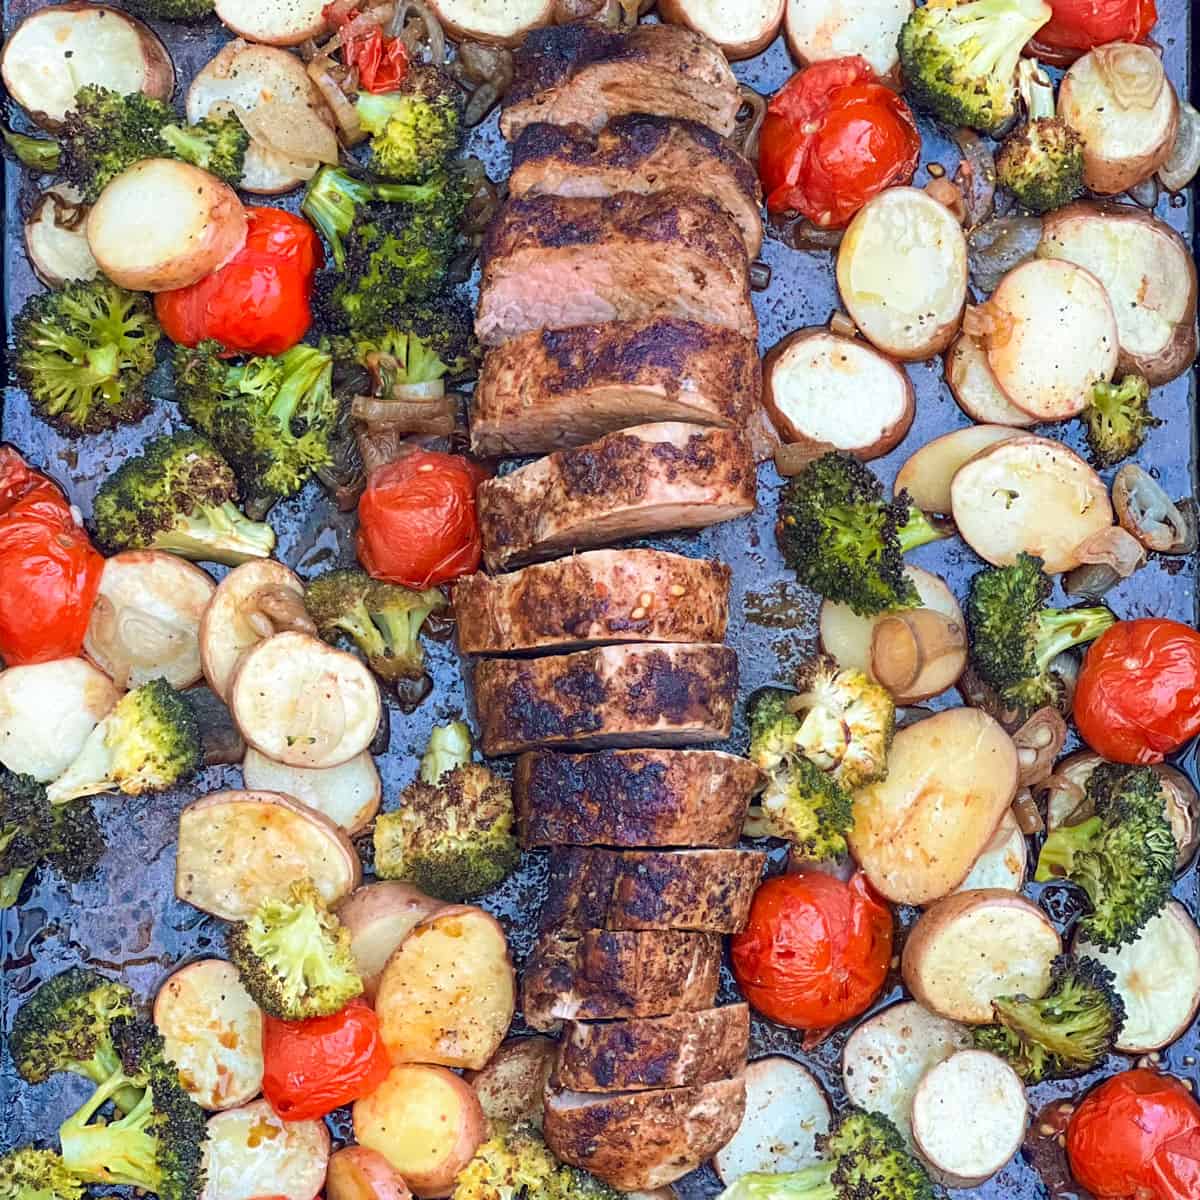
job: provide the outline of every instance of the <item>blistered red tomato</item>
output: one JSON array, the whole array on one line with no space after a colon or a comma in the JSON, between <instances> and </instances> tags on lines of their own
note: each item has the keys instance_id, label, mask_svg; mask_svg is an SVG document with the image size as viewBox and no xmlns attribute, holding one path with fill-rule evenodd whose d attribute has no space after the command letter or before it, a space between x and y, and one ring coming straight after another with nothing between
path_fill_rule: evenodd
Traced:
<instances>
[{"instance_id":1,"label":"blistered red tomato","mask_svg":"<svg viewBox=\"0 0 1200 1200\"><path fill-rule=\"evenodd\" d=\"M760 136L759 170L770 212L798 211L821 227L836 228L844 225L871 197L890 185L910 182L917 165L922 144L911 111L897 93L878 83L869 65L858 55L812 65L799 73L771 100Z\"/></svg>"},{"instance_id":2,"label":"blistered red tomato","mask_svg":"<svg viewBox=\"0 0 1200 1200\"><path fill-rule=\"evenodd\" d=\"M860 872L847 883L816 870L770 878L760 886L753 899L747 928L731 940L731 957L734 974L748 1002L769 1019L788 1026L808 1030L824 1030L843 1023L865 1011L880 992L891 961L894 925L889 907L876 896Z\"/></svg>"},{"instance_id":3,"label":"blistered red tomato","mask_svg":"<svg viewBox=\"0 0 1200 1200\"><path fill-rule=\"evenodd\" d=\"M1038 58L1055 65L1066 65L1093 48L1112 42L1144 42L1157 20L1156 0L1048 0L1053 13L1050 20L1039 30L1030 44L1030 49Z\"/></svg>"}]
</instances>

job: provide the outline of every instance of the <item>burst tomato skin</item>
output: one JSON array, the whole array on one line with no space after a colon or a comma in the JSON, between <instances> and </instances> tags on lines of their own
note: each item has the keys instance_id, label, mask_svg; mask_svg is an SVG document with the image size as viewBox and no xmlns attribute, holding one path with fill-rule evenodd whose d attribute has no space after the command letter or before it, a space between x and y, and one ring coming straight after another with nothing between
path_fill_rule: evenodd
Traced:
<instances>
[{"instance_id":1,"label":"burst tomato skin","mask_svg":"<svg viewBox=\"0 0 1200 1200\"><path fill-rule=\"evenodd\" d=\"M1200 732L1200 633L1179 622L1155 617L1117 622L1089 647L1078 679L1073 704L1075 722L1084 741L1104 758L1117 762L1147 765L1157 763Z\"/></svg>"},{"instance_id":2,"label":"burst tomato skin","mask_svg":"<svg viewBox=\"0 0 1200 1200\"><path fill-rule=\"evenodd\" d=\"M1052 11L1051 19L1037 33L1028 47L1040 60L1058 66L1068 65L1084 53L1096 47L1114 42L1145 42L1157 19L1156 0L1048 0Z\"/></svg>"},{"instance_id":3,"label":"burst tomato skin","mask_svg":"<svg viewBox=\"0 0 1200 1200\"><path fill-rule=\"evenodd\" d=\"M843 1023L864 1012L882 989L892 957L893 922L890 910L872 891L864 876L859 872L847 883L818 871L772 877L762 884L754 896L746 929L730 941L733 972L749 1004L769 1019L785 1026L809 1030L825 1030Z\"/></svg>"}]
</instances>

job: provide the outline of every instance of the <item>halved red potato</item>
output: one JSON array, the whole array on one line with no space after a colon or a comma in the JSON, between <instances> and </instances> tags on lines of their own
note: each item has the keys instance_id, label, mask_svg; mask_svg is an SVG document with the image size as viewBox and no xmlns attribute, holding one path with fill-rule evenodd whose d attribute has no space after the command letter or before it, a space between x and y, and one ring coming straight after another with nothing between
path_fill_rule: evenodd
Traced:
<instances>
[{"instance_id":1,"label":"halved red potato","mask_svg":"<svg viewBox=\"0 0 1200 1200\"><path fill-rule=\"evenodd\" d=\"M346 762L329 768L305 768L276 762L252 747L247 750L242 766L244 784L248 789L274 791L292 795L310 807L326 815L352 836L361 831L372 821L381 803L382 787L379 772L368 749Z\"/></svg>"},{"instance_id":2,"label":"halved red potato","mask_svg":"<svg viewBox=\"0 0 1200 1200\"><path fill-rule=\"evenodd\" d=\"M952 507L951 484L959 469L983 450L1018 435L1016 431L1004 425L972 425L940 436L918 448L900 469L894 483L893 492L907 491L912 502L924 512L949 515Z\"/></svg>"},{"instance_id":3,"label":"halved red potato","mask_svg":"<svg viewBox=\"0 0 1200 1200\"><path fill-rule=\"evenodd\" d=\"M967 247L962 228L947 208L921 189L895 186L876 195L854 216L840 244L836 266L838 288L847 311L864 336L887 355L906 361L919 360L944 351L959 328L967 292Z\"/></svg>"},{"instance_id":4,"label":"halved red potato","mask_svg":"<svg viewBox=\"0 0 1200 1200\"><path fill-rule=\"evenodd\" d=\"M911 0L788 0L785 21L785 35L790 52L804 65L860 54L880 77L894 75L898 67L898 38L902 26L914 7Z\"/></svg>"},{"instance_id":5,"label":"halved red potato","mask_svg":"<svg viewBox=\"0 0 1200 1200\"><path fill-rule=\"evenodd\" d=\"M1187 243L1169 225L1142 209L1128 205L1076 203L1048 214L1043 220L1043 236L1037 252L1040 257L1068 260L1091 272L1107 290L1116 318L1119 346L1118 373L1138 372L1155 387L1184 373L1196 358L1197 270Z\"/></svg>"},{"instance_id":6,"label":"halved red potato","mask_svg":"<svg viewBox=\"0 0 1200 1200\"><path fill-rule=\"evenodd\" d=\"M233 189L205 171L181 161L155 158L142 160L111 180L91 209L86 223L89 246L101 270L114 282L132 290L156 292L186 287L216 270L236 254L245 242L247 227L246 212Z\"/></svg>"},{"instance_id":7,"label":"halved red potato","mask_svg":"<svg viewBox=\"0 0 1200 1200\"><path fill-rule=\"evenodd\" d=\"M278 46L295 46L324 33L328 27L320 0L216 0L215 9L216 15L235 35L248 41Z\"/></svg>"},{"instance_id":8,"label":"halved red potato","mask_svg":"<svg viewBox=\"0 0 1200 1200\"><path fill-rule=\"evenodd\" d=\"M542 1126L544 1110L544 1094L554 1070L559 1044L552 1039L541 1035L507 1038L486 1065L478 1071L466 1071L464 1077L474 1089L479 1099L484 1116L491 1122L508 1122L530 1121L538 1127Z\"/></svg>"},{"instance_id":9,"label":"halved red potato","mask_svg":"<svg viewBox=\"0 0 1200 1200\"><path fill-rule=\"evenodd\" d=\"M199 1106L211 1110L222 1110L245 1104L260 1093L263 1079L262 1014L241 983L239 973L231 963L218 959L201 959L177 970L160 988L154 1000L153 1021L164 1039L167 1056L178 1066L183 1085Z\"/></svg>"},{"instance_id":10,"label":"halved red potato","mask_svg":"<svg viewBox=\"0 0 1200 1200\"><path fill-rule=\"evenodd\" d=\"M1117 367L1119 351L1118 329L1112 303L1102 283L1090 272L1070 262L1053 259L1032 259L1007 273L986 303L968 314L967 328L986 350L989 368L1001 389L1014 405L1040 421L1061 421L1077 415L1090 403L1094 383L1111 379Z\"/></svg>"},{"instance_id":11,"label":"halved red potato","mask_svg":"<svg viewBox=\"0 0 1200 1200\"><path fill-rule=\"evenodd\" d=\"M261 1100L212 1116L207 1125L208 1136L204 1146L205 1186L200 1200L258 1200L268 1196L284 1200L313 1200L323 1185L330 1156L330 1135L323 1122L316 1120L284 1122L274 1113L267 1101Z\"/></svg>"},{"instance_id":12,"label":"halved red potato","mask_svg":"<svg viewBox=\"0 0 1200 1200\"><path fill-rule=\"evenodd\" d=\"M85 85L98 85L123 94L140 92L162 101L169 100L174 89L174 67L165 46L149 27L117 8L85 3L65 3L40 7L22 20L8 37L0 57L0 75L9 94L38 124L54 131L73 106L76 92Z\"/></svg>"},{"instance_id":13,"label":"halved red potato","mask_svg":"<svg viewBox=\"0 0 1200 1200\"><path fill-rule=\"evenodd\" d=\"M1006 812L991 839L956 892L989 889L998 889L1019 892L1024 884L1028 863L1028 844L1011 809Z\"/></svg>"},{"instance_id":14,"label":"halved red potato","mask_svg":"<svg viewBox=\"0 0 1200 1200\"><path fill-rule=\"evenodd\" d=\"M988 363L986 350L975 340L961 333L944 355L944 376L957 404L971 420L983 425L996 425L1020 428L1034 426L1038 419L1013 405L1000 387Z\"/></svg>"},{"instance_id":15,"label":"halved red potato","mask_svg":"<svg viewBox=\"0 0 1200 1200\"><path fill-rule=\"evenodd\" d=\"M286 896L292 883L309 877L327 904L333 906L361 882L361 863L353 844L331 820L289 796L272 792L227 791L209 794L187 805L180 814L175 887L176 897L227 921L246 920L264 899Z\"/></svg>"},{"instance_id":16,"label":"halved red potato","mask_svg":"<svg viewBox=\"0 0 1200 1200\"><path fill-rule=\"evenodd\" d=\"M907 372L866 343L841 336L821 327L800 330L783 339L764 359L764 405L784 443L825 444L867 460L887 454L907 435L915 412L915 393Z\"/></svg>"},{"instance_id":17,"label":"halved red potato","mask_svg":"<svg viewBox=\"0 0 1200 1200\"><path fill-rule=\"evenodd\" d=\"M752 57L762 52L776 37L782 25L787 0L659 0L658 11L661 20L693 29L719 46L728 59L735 61Z\"/></svg>"},{"instance_id":18,"label":"halved red potato","mask_svg":"<svg viewBox=\"0 0 1200 1200\"><path fill-rule=\"evenodd\" d=\"M374 1092L353 1104L354 1133L359 1144L380 1153L402 1177L414 1194L422 1199L448 1196L453 1189L456 1176L466 1166L486 1136L486 1127L479 1101L473 1089L457 1075L443 1067L434 1065L398 1064Z\"/></svg>"},{"instance_id":19,"label":"halved red potato","mask_svg":"<svg viewBox=\"0 0 1200 1200\"><path fill-rule=\"evenodd\" d=\"M284 632L262 642L243 655L229 685L227 704L247 743L275 761L294 766L320 768L337 766L361 754L372 742L381 717L380 691L371 672L360 659L301 632Z\"/></svg>"},{"instance_id":20,"label":"halved red potato","mask_svg":"<svg viewBox=\"0 0 1200 1200\"><path fill-rule=\"evenodd\" d=\"M0 764L17 773L29 775L43 783L60 776L82 750L89 735L120 699L122 693L104 673L82 658L65 658L42 663L14 666L0 672Z\"/></svg>"},{"instance_id":21,"label":"halved red potato","mask_svg":"<svg viewBox=\"0 0 1200 1200\"><path fill-rule=\"evenodd\" d=\"M405 1181L383 1155L364 1146L347 1146L335 1152L329 1162L325 1191L327 1200L410 1200L411 1194Z\"/></svg>"},{"instance_id":22,"label":"halved red potato","mask_svg":"<svg viewBox=\"0 0 1200 1200\"><path fill-rule=\"evenodd\" d=\"M24 237L26 254L37 277L49 288L59 287L71 280L92 280L100 271L87 242L86 229L87 208L83 206L81 193L70 184L59 184L48 188L39 198L24 221Z\"/></svg>"},{"instance_id":23,"label":"halved red potato","mask_svg":"<svg viewBox=\"0 0 1200 1200\"><path fill-rule=\"evenodd\" d=\"M1179 101L1158 55L1150 46L1127 43L1112 43L1098 47L1076 60L1061 81L1056 112L1083 140L1084 182L1091 191L1103 195L1118 195L1150 177L1171 157L1179 122Z\"/></svg>"},{"instance_id":24,"label":"halved red potato","mask_svg":"<svg viewBox=\"0 0 1200 1200\"><path fill-rule=\"evenodd\" d=\"M1076 550L1086 539L1113 524L1113 509L1105 483L1085 461L1058 441L1023 434L985 449L956 472L951 486L952 514L959 534L976 553L993 565L1011 565L1022 551L1041 557L1046 571L1053 574L1070 570L1081 562Z\"/></svg>"},{"instance_id":25,"label":"halved red potato","mask_svg":"<svg viewBox=\"0 0 1200 1200\"><path fill-rule=\"evenodd\" d=\"M449 37L455 40L466 40L514 46L519 45L530 31L554 23L555 0L504 0L503 4L491 0L430 0L430 5Z\"/></svg>"}]
</instances>

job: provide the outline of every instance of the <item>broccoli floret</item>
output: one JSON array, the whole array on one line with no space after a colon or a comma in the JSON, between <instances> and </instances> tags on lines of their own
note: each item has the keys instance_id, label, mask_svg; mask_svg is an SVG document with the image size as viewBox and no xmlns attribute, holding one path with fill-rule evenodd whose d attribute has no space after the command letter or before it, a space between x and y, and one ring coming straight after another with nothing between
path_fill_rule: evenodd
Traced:
<instances>
[{"instance_id":1,"label":"broccoli floret","mask_svg":"<svg viewBox=\"0 0 1200 1200\"><path fill-rule=\"evenodd\" d=\"M92 970L74 967L43 982L15 1014L10 1041L11 1056L19 1074L29 1084L40 1084L56 1073L71 1072L100 1085L120 1069L120 1060L112 1039L115 1022L135 1017L134 997L129 988ZM122 1111L130 1111L142 1097L138 1087L119 1088L112 1097Z\"/></svg>"},{"instance_id":2,"label":"broccoli floret","mask_svg":"<svg viewBox=\"0 0 1200 1200\"><path fill-rule=\"evenodd\" d=\"M439 757L462 735L453 725L454 733L434 734L422 765L427 776L439 770L434 784L423 778L414 781L401 796L401 808L377 817L374 834L375 870L379 878L404 880L441 899L459 901L475 897L495 887L515 869L520 855L514 832L514 810L510 785L487 767L470 761L469 747L453 746L454 765L444 772Z\"/></svg>"},{"instance_id":3,"label":"broccoli floret","mask_svg":"<svg viewBox=\"0 0 1200 1200\"><path fill-rule=\"evenodd\" d=\"M768 773L768 782L757 804L749 808L744 830L745 835L751 837L773 836L788 840L798 858L819 862L840 858L848 851L845 836L852 824L853 812L851 795L808 758L796 757Z\"/></svg>"},{"instance_id":4,"label":"broccoli floret","mask_svg":"<svg viewBox=\"0 0 1200 1200\"><path fill-rule=\"evenodd\" d=\"M201 764L201 746L194 714L179 692L162 678L156 678L127 693L89 735L80 753L62 775L47 787L50 802L56 805L111 789L132 795L164 791L191 775Z\"/></svg>"},{"instance_id":5,"label":"broccoli floret","mask_svg":"<svg viewBox=\"0 0 1200 1200\"><path fill-rule=\"evenodd\" d=\"M586 1172L559 1162L546 1145L540 1133L530 1123L522 1122L513 1125L495 1124L489 1139L479 1146L472 1159L457 1177L451 1200L514 1200L519 1197L541 1200L619 1200L621 1194Z\"/></svg>"},{"instance_id":6,"label":"broccoli floret","mask_svg":"<svg viewBox=\"0 0 1200 1200\"><path fill-rule=\"evenodd\" d=\"M979 677L999 694L1001 701L1026 716L1042 706L1063 707L1066 698L1063 680L1051 670L1052 661L1063 652L1096 638L1116 622L1114 614L1104 606L1061 610L1045 607L1053 585L1043 569L1041 559L1023 552L1013 565L986 569L972 577L966 607L972 665Z\"/></svg>"},{"instance_id":7,"label":"broccoli floret","mask_svg":"<svg viewBox=\"0 0 1200 1200\"><path fill-rule=\"evenodd\" d=\"M445 598L438 588L415 591L399 586L377 582L360 570L334 570L311 581L305 589L305 604L322 637L334 643L341 634L350 637L375 673L390 684L402 679L419 679L424 673L424 657L418 633L431 612L445 607Z\"/></svg>"},{"instance_id":8,"label":"broccoli floret","mask_svg":"<svg viewBox=\"0 0 1200 1200\"><path fill-rule=\"evenodd\" d=\"M98 542L110 553L132 549L160 549L189 559L235 565L257 558L268 558L275 546L275 534L269 525L250 521L237 505L237 485L232 469L209 440L191 431L181 431L150 441L139 456L128 460L101 485L94 502L94 519Z\"/></svg>"},{"instance_id":9,"label":"broccoli floret","mask_svg":"<svg viewBox=\"0 0 1200 1200\"><path fill-rule=\"evenodd\" d=\"M902 492L890 502L884 499L882 484L864 464L850 456L832 451L811 463L785 487L781 493L777 534L786 564L795 571L800 581L824 597L849 604L861 616L893 609L914 607L920 602L914 585L904 570L903 553L943 536Z\"/></svg>"},{"instance_id":10,"label":"broccoli floret","mask_svg":"<svg viewBox=\"0 0 1200 1200\"><path fill-rule=\"evenodd\" d=\"M193 22L198 21L210 15L214 8L213 0L131 0L124 6L130 11L143 18L181 22Z\"/></svg>"},{"instance_id":11,"label":"broccoli floret","mask_svg":"<svg viewBox=\"0 0 1200 1200\"><path fill-rule=\"evenodd\" d=\"M0 1158L0 1200L82 1200L85 1185L65 1167L60 1156L52 1151L26 1146L12 1151Z\"/></svg>"},{"instance_id":12,"label":"broccoli floret","mask_svg":"<svg viewBox=\"0 0 1200 1200\"><path fill-rule=\"evenodd\" d=\"M1162 424L1161 420L1153 416L1149 407L1150 385L1142 375L1128 373L1117 384L1098 380L1092 387L1091 402L1080 416L1085 425L1087 443L1093 463L1100 468L1112 466L1134 455L1141 447L1149 430Z\"/></svg>"},{"instance_id":13,"label":"broccoli floret","mask_svg":"<svg viewBox=\"0 0 1200 1200\"><path fill-rule=\"evenodd\" d=\"M459 148L463 137L461 92L446 73L433 66L415 66L409 70L401 90L383 94L360 92L355 105L361 126L370 133L370 167L373 172L384 178L406 183L420 183L444 168Z\"/></svg>"},{"instance_id":14,"label":"broccoli floret","mask_svg":"<svg viewBox=\"0 0 1200 1200\"><path fill-rule=\"evenodd\" d=\"M73 437L106 431L142 420L152 405L144 384L155 364L155 353L161 333L148 297L127 291L101 277L90 281L71 281L59 290L38 293L28 300L13 323L12 361L17 381L28 394L35 413L64 436Z\"/></svg>"},{"instance_id":15,"label":"broccoli floret","mask_svg":"<svg viewBox=\"0 0 1200 1200\"><path fill-rule=\"evenodd\" d=\"M444 378L459 379L473 375L478 371L480 351L472 331L470 311L458 300L448 300L440 307L416 307L397 315L397 325L372 335L335 335L330 340L331 351L338 361L355 363L369 370L375 384L374 395L387 395L391 386L433 382Z\"/></svg>"},{"instance_id":16,"label":"broccoli floret","mask_svg":"<svg viewBox=\"0 0 1200 1200\"><path fill-rule=\"evenodd\" d=\"M350 947L350 933L327 908L310 878L291 885L286 899L265 899L247 921L237 923L228 930L228 950L248 992L264 1011L279 1019L293 1021L334 1014L364 990Z\"/></svg>"},{"instance_id":17,"label":"broccoli floret","mask_svg":"<svg viewBox=\"0 0 1200 1200\"><path fill-rule=\"evenodd\" d=\"M473 749L469 727L462 721L455 721L443 726L435 726L420 762L419 779L429 785L436 785L447 772L471 762Z\"/></svg>"},{"instance_id":18,"label":"broccoli floret","mask_svg":"<svg viewBox=\"0 0 1200 1200\"><path fill-rule=\"evenodd\" d=\"M1037 1000L1024 995L998 997L992 1002L997 1024L973 1029L975 1045L1007 1059L1027 1085L1082 1074L1100 1065L1114 1047L1125 1021L1125 1005L1115 989L1115 975L1094 959L1062 955L1052 962L1050 989Z\"/></svg>"},{"instance_id":19,"label":"broccoli floret","mask_svg":"<svg viewBox=\"0 0 1200 1200\"><path fill-rule=\"evenodd\" d=\"M160 138L176 157L207 171L231 185L237 185L241 180L246 152L249 142L249 134L234 114L208 117L193 125L167 124L160 132Z\"/></svg>"},{"instance_id":20,"label":"broccoli floret","mask_svg":"<svg viewBox=\"0 0 1200 1200\"><path fill-rule=\"evenodd\" d=\"M1092 910L1080 918L1080 927L1089 942L1102 948L1113 948L1134 941L1147 922L1161 911L1171 894L1177 847L1164 806L1161 781L1153 769L1103 762L1092 771L1085 788L1085 803L1092 807L1096 815L1078 824L1055 829L1046 839L1038 859L1035 881L1066 880L1085 891Z\"/></svg>"},{"instance_id":21,"label":"broccoli floret","mask_svg":"<svg viewBox=\"0 0 1200 1200\"><path fill-rule=\"evenodd\" d=\"M63 1162L68 1171L84 1182L136 1187L152 1192L162 1200L199 1200L204 1184L203 1150L206 1134L206 1114L183 1089L176 1066L165 1056L162 1039L151 1023L139 1021L122 1021L115 1024L112 1037L120 1060L118 1068L98 1087L89 1100L59 1128ZM128 1087L142 1088L142 1095L133 1109L116 1121L92 1120L104 1105Z\"/></svg>"},{"instance_id":22,"label":"broccoli floret","mask_svg":"<svg viewBox=\"0 0 1200 1200\"><path fill-rule=\"evenodd\" d=\"M5 127L1 131L6 149L22 165L37 173L52 173L58 170L61 158L61 147L56 139L24 135Z\"/></svg>"},{"instance_id":23,"label":"broccoli floret","mask_svg":"<svg viewBox=\"0 0 1200 1200\"><path fill-rule=\"evenodd\" d=\"M1004 140L996 156L997 180L1033 213L1041 214L1063 206L1080 196L1083 190L1083 142L1079 135L1055 113L1053 85L1048 75L1033 60L1023 59L1018 66L1019 91L1025 103L1026 121Z\"/></svg>"},{"instance_id":24,"label":"broccoli floret","mask_svg":"<svg viewBox=\"0 0 1200 1200\"><path fill-rule=\"evenodd\" d=\"M801 719L790 706L797 693L779 688L769 687L755 692L749 703L750 757L763 770L770 771L783 764L794 754Z\"/></svg>"}]
</instances>

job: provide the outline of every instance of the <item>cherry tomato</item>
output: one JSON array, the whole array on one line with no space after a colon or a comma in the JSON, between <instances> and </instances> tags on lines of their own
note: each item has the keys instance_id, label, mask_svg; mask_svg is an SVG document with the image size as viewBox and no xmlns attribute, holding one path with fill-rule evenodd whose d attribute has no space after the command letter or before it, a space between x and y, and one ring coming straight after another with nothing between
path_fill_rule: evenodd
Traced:
<instances>
[{"instance_id":1,"label":"cherry tomato","mask_svg":"<svg viewBox=\"0 0 1200 1200\"><path fill-rule=\"evenodd\" d=\"M155 297L156 314L166 333L174 342L191 347L206 339L215 339L230 353L274 355L288 350L301 340L312 322L311 301L314 275L324 256L314 229L301 217L272 207L247 207L248 233L244 247L225 265L189 287L158 293Z\"/></svg>"},{"instance_id":2,"label":"cherry tomato","mask_svg":"<svg viewBox=\"0 0 1200 1200\"><path fill-rule=\"evenodd\" d=\"M1200 732L1200 633L1179 622L1154 617L1116 623L1091 645L1083 662L1074 697L1074 718L1080 733L1091 748L1108 760L1134 764L1155 764Z\"/></svg>"},{"instance_id":3,"label":"cherry tomato","mask_svg":"<svg viewBox=\"0 0 1200 1200\"><path fill-rule=\"evenodd\" d=\"M1053 65L1067 65L1092 48L1113 42L1145 42L1157 19L1156 0L1048 0L1053 13L1048 23L1040 28L1030 44L1030 49L1040 59Z\"/></svg>"},{"instance_id":4,"label":"cherry tomato","mask_svg":"<svg viewBox=\"0 0 1200 1200\"><path fill-rule=\"evenodd\" d=\"M771 212L797 210L821 227L843 227L867 200L889 185L911 181L922 146L912 114L902 99L894 92L878 83L868 63L857 55L816 64L800 72L771 100L760 136L759 171Z\"/></svg>"},{"instance_id":5,"label":"cherry tomato","mask_svg":"<svg viewBox=\"0 0 1200 1200\"><path fill-rule=\"evenodd\" d=\"M1132 1069L1105 1081L1086 1096L1072 1117L1067 1132L1067 1154L1074 1179L1102 1200L1137 1196L1141 1200L1195 1200L1200 1194L1200 1106L1179 1080L1150 1070Z\"/></svg>"},{"instance_id":6,"label":"cherry tomato","mask_svg":"<svg viewBox=\"0 0 1200 1200\"><path fill-rule=\"evenodd\" d=\"M847 883L819 871L773 877L762 884L754 895L747 928L731 940L732 971L749 1003L770 1020L795 1028L824 1030L845 1022L863 1012L881 991L892 956L893 922L889 908L877 898L860 872Z\"/></svg>"},{"instance_id":7,"label":"cherry tomato","mask_svg":"<svg viewBox=\"0 0 1200 1200\"><path fill-rule=\"evenodd\" d=\"M483 475L482 470L462 457L419 449L372 472L358 507L357 557L369 574L378 579L418 589L437 585L476 570L481 562L481 540L475 500L476 490Z\"/></svg>"},{"instance_id":8,"label":"cherry tomato","mask_svg":"<svg viewBox=\"0 0 1200 1200\"><path fill-rule=\"evenodd\" d=\"M9 667L74 656L80 653L105 560L94 548L62 491L49 478L28 466L14 448L0 444L0 657Z\"/></svg>"},{"instance_id":9,"label":"cherry tomato","mask_svg":"<svg viewBox=\"0 0 1200 1200\"><path fill-rule=\"evenodd\" d=\"M264 1014L264 1067L263 1094L277 1115L284 1121L313 1120L374 1091L390 1072L390 1058L382 1042L375 1013L365 1001L356 998L334 1015L297 1022L285 1022Z\"/></svg>"},{"instance_id":10,"label":"cherry tomato","mask_svg":"<svg viewBox=\"0 0 1200 1200\"><path fill-rule=\"evenodd\" d=\"M338 29L342 33L341 52L343 66L357 69L357 82L360 89L375 93L385 93L398 89L408 73L410 61L407 49L400 37L384 37L382 28L376 24L347 34L346 27L360 16L359 8L335 2L326 5L322 12L327 24Z\"/></svg>"}]
</instances>

